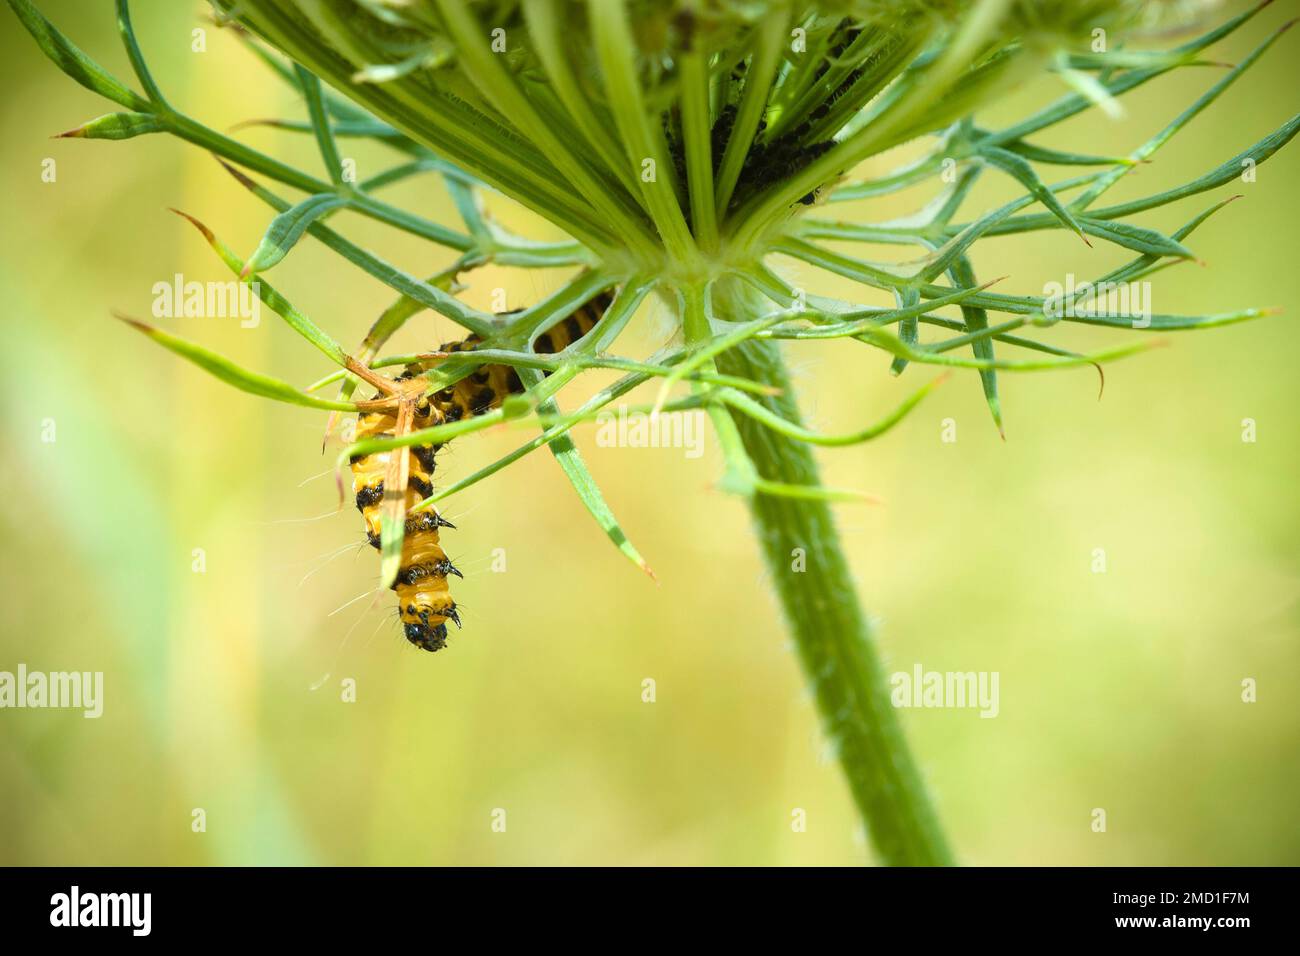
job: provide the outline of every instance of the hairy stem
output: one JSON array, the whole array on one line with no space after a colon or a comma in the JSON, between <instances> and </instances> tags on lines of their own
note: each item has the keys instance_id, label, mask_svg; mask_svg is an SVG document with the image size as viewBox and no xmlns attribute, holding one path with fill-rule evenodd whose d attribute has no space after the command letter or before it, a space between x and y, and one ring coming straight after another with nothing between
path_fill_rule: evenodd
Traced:
<instances>
[{"instance_id":1,"label":"hairy stem","mask_svg":"<svg viewBox=\"0 0 1300 956\"><path fill-rule=\"evenodd\" d=\"M854 582L827 502L757 494L751 499L754 521L772 580L823 722L880 860L891 865L947 865L953 860L889 698L885 674L867 618L857 600ZM746 415L735 414L734 421L746 449L764 480L803 485L819 485L818 470L810 446L776 433ZM783 390L780 395L758 399L771 410L794 423L800 418L778 347L772 342L751 342L718 355L718 366L723 373L756 379ZM724 296L715 290L715 313L721 318L743 321L767 306L749 300L750 291L733 287ZM794 549L804 550L806 570L792 571Z\"/></svg>"}]
</instances>

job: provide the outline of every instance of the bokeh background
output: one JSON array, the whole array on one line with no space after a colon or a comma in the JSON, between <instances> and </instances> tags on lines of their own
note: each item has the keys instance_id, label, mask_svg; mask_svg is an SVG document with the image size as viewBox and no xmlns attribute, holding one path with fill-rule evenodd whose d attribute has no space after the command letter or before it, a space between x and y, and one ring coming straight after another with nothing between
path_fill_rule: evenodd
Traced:
<instances>
[{"instance_id":1,"label":"bokeh background","mask_svg":"<svg viewBox=\"0 0 1300 956\"><path fill-rule=\"evenodd\" d=\"M110 308L148 318L155 281L228 278L201 238L165 207L194 213L244 255L254 247L271 213L196 148L156 135L118 144L49 138L111 108L53 69L6 9L2 34L0 293L4 317L0 669L103 671L106 713L96 721L61 710L0 710L0 864L853 864L872 860L766 587L743 505L711 488L720 471L715 445L694 461L678 451L597 447L590 429L578 441L617 515L658 574L657 587L620 558L587 516L549 454L540 451L449 503L466 626L437 657L414 652L400 637L385 595L336 609L374 587L378 567L350 504L340 512L319 442L326 415L240 395L112 321ZM827 483L869 489L886 503L841 510L843 535L892 669L1000 671L1001 714L990 721L969 710L908 710L904 720L962 860L982 864L1297 864L1300 851L1294 816L1300 767L1300 495L1296 494L1300 383L1295 373L1300 150L1294 145L1258 169L1258 179L1146 214L1141 221L1169 232L1219 197L1245 194L1191 238L1205 264L1180 264L1155 278L1156 311L1207 313L1248 305L1284 307L1286 315L1253 324L1167 336L1168 347L1108 367L1102 401L1093 369L1003 376L1006 442L990 422L973 372L951 381L895 431L868 445L821 454ZM209 28L206 53L190 51L202 4L135 3L139 37L172 101L218 130L253 117L302 117L304 108L229 35ZM1260 139L1296 111L1297 37L1290 37L1113 195L1123 199L1195 177ZM896 381L881 354L841 341L789 350L810 421L843 431L879 415L934 372L914 367ZM268 278L300 308L344 342L355 342L394 295L308 238ZM1129 96L1124 120L1084 115L1038 138L1055 149L1118 154L1137 146L1221 75L1209 67L1177 71ZM1129 257L1056 231L982 243L974 261L981 276L1008 274L1005 291L1041 292L1045 280L1096 276ZM163 326L279 377L305 384L327 371L320 356L266 310L256 330L225 318L160 320ZM42 0L53 20L121 78L131 76L107 4ZM448 252L343 213L335 227L422 276L452 259ZM563 277L487 269L464 294L480 308L503 285L514 307L535 301ZM506 428L454 443L439 474L466 475L530 436ZM441 182L428 178L393 188L387 198L451 222ZM246 141L316 170L309 138L250 128ZM1273 9L1219 47L1216 57L1236 61L1286 18ZM393 352L455 338L451 323L426 313L411 322ZM1048 77L983 116L1002 122L1062 92ZM1049 340L1078 350L1118 343L1125 333L1058 327ZM622 352L656 348L666 326L649 310ZM930 195L931 183L873 207L876 219L909 211ZM396 159L379 147L346 144L364 177ZM510 225L544 239L555 233L502 201L493 208ZM988 175L967 212L1008 197L1012 188ZM790 269L804 287L849 295L848 283ZM1241 702L1241 680L1258 681L1258 703ZM1091 831L1092 808L1107 809L1107 833ZM940 442L942 419L957 421L958 441ZM1258 442L1242 442L1242 419L1257 421ZM792 832L792 809L807 810L807 832ZM490 828L494 808L508 810L506 833ZM57 182L41 181L43 159L57 160ZM643 679L657 681L657 702L641 702ZM1107 572L1092 573L1094 548L1105 548ZM206 811L207 832L191 831L193 809ZM505 573L489 569L494 548L506 553ZM342 700L342 680L356 681L356 702Z\"/></svg>"}]
</instances>

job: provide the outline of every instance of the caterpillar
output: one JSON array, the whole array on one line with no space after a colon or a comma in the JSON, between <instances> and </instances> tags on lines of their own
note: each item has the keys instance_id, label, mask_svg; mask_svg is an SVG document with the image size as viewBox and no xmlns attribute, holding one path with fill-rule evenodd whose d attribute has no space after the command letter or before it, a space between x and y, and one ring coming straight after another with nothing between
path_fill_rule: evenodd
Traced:
<instances>
[{"instance_id":1,"label":"caterpillar","mask_svg":"<svg viewBox=\"0 0 1300 956\"><path fill-rule=\"evenodd\" d=\"M463 577L442 548L439 529L455 527L432 508L412 513L412 507L431 495L439 443L355 456L351 462L355 502L364 519L368 543L380 549L385 479L394 463L392 456L407 456L397 461L399 475L406 475L404 486L393 491L401 500L400 513L405 514L404 535L399 569L392 588L396 593L404 636L413 646L432 652L447 646L447 620L461 627L461 620L447 580L452 576ZM460 381L421 400L405 420L399 410L376 411L357 415L354 440L393 437L478 415L500 406L508 395L522 393L524 387L514 367L496 364L482 366ZM590 331L613 300L609 293L602 293L535 340L534 351L546 354L561 351ZM452 353L473 350L482 340L473 334L457 342L444 344L439 351ZM412 381L433 366L417 363L406 366L396 381Z\"/></svg>"}]
</instances>

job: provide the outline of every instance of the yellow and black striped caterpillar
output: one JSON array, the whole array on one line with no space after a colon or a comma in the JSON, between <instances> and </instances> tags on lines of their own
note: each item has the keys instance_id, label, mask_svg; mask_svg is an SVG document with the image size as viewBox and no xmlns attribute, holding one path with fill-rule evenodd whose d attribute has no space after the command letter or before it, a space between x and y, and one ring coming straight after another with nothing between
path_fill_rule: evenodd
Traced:
<instances>
[{"instance_id":1,"label":"yellow and black striped caterpillar","mask_svg":"<svg viewBox=\"0 0 1300 956\"><path fill-rule=\"evenodd\" d=\"M405 523L400 565L393 587L397 594L399 614L406 639L418 648L432 652L446 647L448 620L462 624L447 581L451 575L463 577L448 558L440 543L439 528L454 526L432 509L411 513L412 507L431 495L436 453L442 445L425 445L353 457L351 464L356 505L365 520L368 540L377 550L381 545L382 504L385 479L394 455L408 455L406 487L401 490ZM508 395L523 392L523 385L515 369L504 365L483 365L461 381L430 396L417 406L407 428L399 425L399 412L386 410L358 415L354 439L385 438L481 414L500 406ZM534 350L539 353L557 353L586 334L595 325L611 301L609 294L601 294L535 340ZM481 341L476 334L441 347L442 352L472 351ZM397 381L410 381L428 369L429 365L407 365Z\"/></svg>"}]
</instances>

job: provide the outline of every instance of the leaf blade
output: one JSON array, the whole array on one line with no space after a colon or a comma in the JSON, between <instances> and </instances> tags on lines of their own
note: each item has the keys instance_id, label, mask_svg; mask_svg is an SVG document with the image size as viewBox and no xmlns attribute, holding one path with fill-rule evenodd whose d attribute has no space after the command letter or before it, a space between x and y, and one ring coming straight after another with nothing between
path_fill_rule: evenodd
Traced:
<instances>
[{"instance_id":1,"label":"leaf blade","mask_svg":"<svg viewBox=\"0 0 1300 956\"><path fill-rule=\"evenodd\" d=\"M224 357L197 344L122 314L114 313L115 317L131 326L167 349L208 372L215 377L240 390L257 396L306 407L329 410L355 412L359 407L351 402L328 401L306 393L283 381L242 368Z\"/></svg>"},{"instance_id":2,"label":"leaf blade","mask_svg":"<svg viewBox=\"0 0 1300 956\"><path fill-rule=\"evenodd\" d=\"M157 117L151 113L129 112L116 112L103 115L58 135L56 138L76 138L114 140L124 140L139 136L163 131L165 127Z\"/></svg>"},{"instance_id":3,"label":"leaf blade","mask_svg":"<svg viewBox=\"0 0 1300 956\"><path fill-rule=\"evenodd\" d=\"M241 278L270 269L284 259L309 228L312 223L333 211L347 205L347 200L332 193L324 193L310 196L274 217L256 248L246 261L240 273Z\"/></svg>"},{"instance_id":4,"label":"leaf blade","mask_svg":"<svg viewBox=\"0 0 1300 956\"><path fill-rule=\"evenodd\" d=\"M24 27L33 37L44 54L63 72L84 87L134 111L147 112L151 107L149 101L128 88L105 70L65 36L28 0L7 0Z\"/></svg>"}]
</instances>

